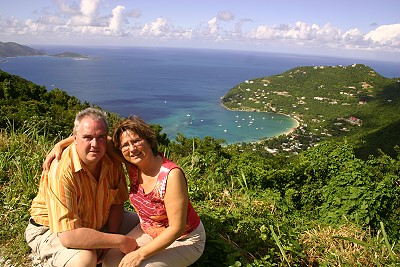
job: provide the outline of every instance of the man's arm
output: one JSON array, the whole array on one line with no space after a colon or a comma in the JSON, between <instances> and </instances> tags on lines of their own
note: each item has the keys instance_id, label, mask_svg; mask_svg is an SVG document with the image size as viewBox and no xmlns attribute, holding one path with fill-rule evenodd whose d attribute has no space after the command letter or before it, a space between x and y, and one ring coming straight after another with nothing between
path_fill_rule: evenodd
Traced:
<instances>
[{"instance_id":1,"label":"man's arm","mask_svg":"<svg viewBox=\"0 0 400 267\"><path fill-rule=\"evenodd\" d=\"M53 172L48 177L47 201L48 209L52 211L50 222L50 229L57 233L61 243L64 247L83 249L98 249L119 248L123 253L127 253L135 249L137 246L136 240L123 235L103 233L94 229L86 227L82 227L78 213L78 198L76 189L74 183L73 173L68 169L60 171L61 173ZM123 205L120 200L121 204L111 205L107 225L111 227L110 230L118 233L120 224L122 219ZM68 220L61 214L68 214L73 217L79 219L73 220ZM123 189L127 190L126 185ZM59 220L63 218L66 220Z\"/></svg>"},{"instance_id":2,"label":"man's arm","mask_svg":"<svg viewBox=\"0 0 400 267\"><path fill-rule=\"evenodd\" d=\"M90 249L117 248L122 252L126 254L136 249L137 244L135 239L127 236L116 234L103 233L99 231L93 229L81 227L76 229L58 233L58 236L62 245L67 248Z\"/></svg>"}]
</instances>

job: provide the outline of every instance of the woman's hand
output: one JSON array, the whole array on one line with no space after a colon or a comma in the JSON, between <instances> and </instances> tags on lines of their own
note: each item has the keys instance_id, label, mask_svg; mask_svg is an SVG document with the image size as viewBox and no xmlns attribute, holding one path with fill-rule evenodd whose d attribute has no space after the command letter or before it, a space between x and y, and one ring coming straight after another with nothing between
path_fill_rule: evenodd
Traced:
<instances>
[{"instance_id":1,"label":"woman's hand","mask_svg":"<svg viewBox=\"0 0 400 267\"><path fill-rule=\"evenodd\" d=\"M46 157L46 158L42 166L43 170L48 171L50 168L51 164L54 159L58 160L57 161L61 159L62 153L65 148L73 142L74 138L75 137L71 136L58 142L49 153Z\"/></svg>"},{"instance_id":2,"label":"woman's hand","mask_svg":"<svg viewBox=\"0 0 400 267\"><path fill-rule=\"evenodd\" d=\"M134 267L139 266L142 261L144 258L140 255L140 251L138 250L134 251L132 251L132 252L124 256L119 265L117 266L120 267Z\"/></svg>"},{"instance_id":3,"label":"woman's hand","mask_svg":"<svg viewBox=\"0 0 400 267\"><path fill-rule=\"evenodd\" d=\"M58 161L59 160L61 159L62 151L63 153L63 148L57 143L53 148L48 154L45 159L42 166L43 170L48 171L50 168L51 164L54 159Z\"/></svg>"}]
</instances>

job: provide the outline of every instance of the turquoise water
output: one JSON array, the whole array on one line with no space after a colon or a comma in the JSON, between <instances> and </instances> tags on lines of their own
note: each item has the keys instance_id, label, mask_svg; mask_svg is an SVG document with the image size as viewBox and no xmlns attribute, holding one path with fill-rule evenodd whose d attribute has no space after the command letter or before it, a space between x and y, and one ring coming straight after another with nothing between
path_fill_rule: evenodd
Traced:
<instances>
[{"instance_id":1,"label":"turquoise water","mask_svg":"<svg viewBox=\"0 0 400 267\"><path fill-rule=\"evenodd\" d=\"M230 142L256 141L262 138L270 137L285 133L296 126L296 121L284 115L263 113L227 111L220 104L220 98L238 83L255 78L278 74L298 66L311 65L347 65L358 63L369 65L379 73L387 77L399 77L399 63L370 61L338 58L252 52L153 48L110 48L60 47L33 47L49 55L68 51L90 56L97 59L91 60L77 60L66 58L57 58L48 56L7 58L0 66L1 70L20 76L37 84L46 86L48 90L59 88L83 101L98 105L107 110L118 113L122 116L139 115L148 122L160 124L170 138L174 139L177 133L182 133L187 137L202 137L209 136Z\"/></svg>"},{"instance_id":2,"label":"turquoise water","mask_svg":"<svg viewBox=\"0 0 400 267\"><path fill-rule=\"evenodd\" d=\"M239 142L248 142L257 141L266 137L276 136L289 131L297 125L296 121L287 116L270 113L260 112L245 112L231 111L220 108L215 112L210 112L211 109L206 112L199 110L192 109L190 113L178 112L172 114L162 121L165 132L172 136L176 133L183 133L187 137L198 137L203 138L206 136L210 136L221 139L225 139L228 143ZM153 123L161 123L156 118Z\"/></svg>"}]
</instances>

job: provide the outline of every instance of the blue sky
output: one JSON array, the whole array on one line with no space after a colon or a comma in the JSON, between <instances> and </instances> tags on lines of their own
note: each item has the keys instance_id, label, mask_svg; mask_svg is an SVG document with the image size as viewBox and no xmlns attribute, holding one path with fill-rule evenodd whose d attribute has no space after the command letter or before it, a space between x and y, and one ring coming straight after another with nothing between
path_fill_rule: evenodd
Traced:
<instances>
[{"instance_id":1,"label":"blue sky","mask_svg":"<svg viewBox=\"0 0 400 267\"><path fill-rule=\"evenodd\" d=\"M0 0L0 42L16 42L26 45L36 46L42 45L139 46L153 46L250 50L291 53L300 53L396 60L400 61L400 0L383 0L379 1L361 0L212 0L183 1L179 0Z\"/></svg>"}]
</instances>

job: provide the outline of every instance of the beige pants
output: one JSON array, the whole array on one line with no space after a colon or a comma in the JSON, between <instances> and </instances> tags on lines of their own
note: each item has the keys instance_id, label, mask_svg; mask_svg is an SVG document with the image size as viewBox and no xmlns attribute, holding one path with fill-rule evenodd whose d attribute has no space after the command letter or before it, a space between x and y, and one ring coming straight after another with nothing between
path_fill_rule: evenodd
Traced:
<instances>
[{"instance_id":1,"label":"beige pants","mask_svg":"<svg viewBox=\"0 0 400 267\"><path fill-rule=\"evenodd\" d=\"M141 262L140 267L164 267L168 266L173 267L182 267L191 265L199 259L205 249L206 235L205 230L203 225L200 221L200 225L186 237L175 241L170 246L145 260ZM119 249L111 249L107 254L103 262L103 267L117 267L124 255ZM127 235L135 238L139 246L143 246L153 241L152 237L144 233L139 224Z\"/></svg>"},{"instance_id":2,"label":"beige pants","mask_svg":"<svg viewBox=\"0 0 400 267\"><path fill-rule=\"evenodd\" d=\"M47 266L62 267L66 265L69 260L82 250L78 249L72 249L64 247L61 243L56 233L51 234L48 226L39 226L29 223L25 231L25 239L28 245L32 250L33 254L38 258L43 266ZM125 211L123 219L120 229L120 234L127 234L134 227L139 223L136 213Z\"/></svg>"}]
</instances>

